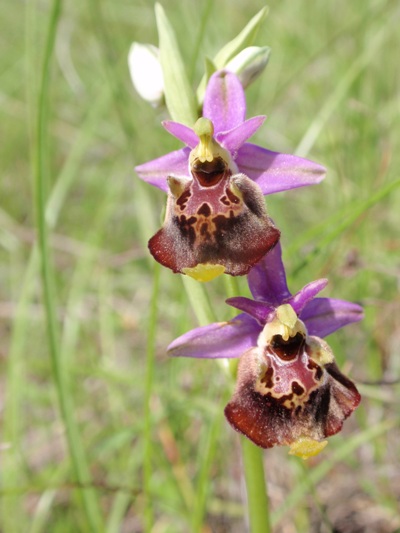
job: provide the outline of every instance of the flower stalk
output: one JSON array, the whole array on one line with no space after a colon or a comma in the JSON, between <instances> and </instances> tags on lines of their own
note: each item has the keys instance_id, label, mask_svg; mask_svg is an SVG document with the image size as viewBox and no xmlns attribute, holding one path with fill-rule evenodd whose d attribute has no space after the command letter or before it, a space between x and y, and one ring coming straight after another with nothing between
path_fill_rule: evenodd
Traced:
<instances>
[{"instance_id":1,"label":"flower stalk","mask_svg":"<svg viewBox=\"0 0 400 533\"><path fill-rule=\"evenodd\" d=\"M271 529L266 480L263 462L262 450L244 437L240 437L244 473L247 493L248 516L250 533L270 533Z\"/></svg>"}]
</instances>

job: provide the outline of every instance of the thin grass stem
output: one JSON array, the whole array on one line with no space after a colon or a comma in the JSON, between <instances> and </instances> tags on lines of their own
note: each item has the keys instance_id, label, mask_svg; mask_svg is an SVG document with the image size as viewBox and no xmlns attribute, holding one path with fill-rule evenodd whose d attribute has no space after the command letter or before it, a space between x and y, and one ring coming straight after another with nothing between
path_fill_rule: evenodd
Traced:
<instances>
[{"instance_id":1,"label":"thin grass stem","mask_svg":"<svg viewBox=\"0 0 400 533\"><path fill-rule=\"evenodd\" d=\"M223 409L227 402L231 393L230 389L228 386L222 393L216 413L208 430L206 437L205 444L202 448L202 453L196 486L196 496L194 501L194 505L191 524L193 533L203 533L203 528L204 516L206 513L208 499L210 492L210 485L209 481L212 464L218 448L218 441L221 431L221 423L223 419ZM212 393L217 391L217 386L214 386Z\"/></svg>"},{"instance_id":2,"label":"thin grass stem","mask_svg":"<svg viewBox=\"0 0 400 533\"><path fill-rule=\"evenodd\" d=\"M41 258L41 273L47 330L47 338L52 366L53 375L56 387L61 414L65 428L70 455L75 476L78 482L86 485L91 482L91 478L78 427L75 421L75 411L65 369L61 358L57 317L55 273L50 254L48 229L45 217L48 153L47 148L48 108L51 61L54 49L57 28L61 13L61 0L54 0L49 22L44 54L38 98L38 108L36 124L36 146L34 167L35 181L35 200L39 247ZM95 491L91 489L86 489L81 491L82 500L86 518L88 530L97 533L103 531L103 522L100 508Z\"/></svg>"},{"instance_id":3,"label":"thin grass stem","mask_svg":"<svg viewBox=\"0 0 400 533\"><path fill-rule=\"evenodd\" d=\"M6 407L3 420L3 441L14 443L8 460L3 463L2 474L7 482L7 486L18 485L24 478L21 462L21 444L23 431L22 422L22 401L26 384L24 371L23 356L27 349L29 320L30 316L29 307L34 292L36 268L37 248L35 247L25 271L18 300L17 309L9 350L9 363L7 367L7 386L5 396L5 403ZM2 528L5 533L15 531L15 518L21 505L21 499L16 494L2 500Z\"/></svg>"},{"instance_id":4,"label":"thin grass stem","mask_svg":"<svg viewBox=\"0 0 400 533\"><path fill-rule=\"evenodd\" d=\"M203 326L215 321L216 321L214 310L213 310L207 293L203 284L185 275L181 276L186 292L192 308L200 325Z\"/></svg>"},{"instance_id":5,"label":"thin grass stem","mask_svg":"<svg viewBox=\"0 0 400 533\"><path fill-rule=\"evenodd\" d=\"M154 268L153 283L153 287L150 306L150 311L148 323L146 359L145 405L144 426L144 445L143 468L143 487L145 503L145 511L144 515L145 531L151 533L154 523L154 517L151 490L152 462L152 426L151 403L151 398L153 387L154 375L155 347L157 326L158 304L160 281L160 265L155 263Z\"/></svg>"}]
</instances>

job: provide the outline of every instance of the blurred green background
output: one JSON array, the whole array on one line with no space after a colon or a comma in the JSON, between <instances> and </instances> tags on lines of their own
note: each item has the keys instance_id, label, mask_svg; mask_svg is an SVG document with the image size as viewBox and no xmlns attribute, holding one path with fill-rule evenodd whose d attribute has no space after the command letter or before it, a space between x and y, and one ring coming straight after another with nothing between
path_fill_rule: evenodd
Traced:
<instances>
[{"instance_id":1,"label":"blurred green background","mask_svg":"<svg viewBox=\"0 0 400 533\"><path fill-rule=\"evenodd\" d=\"M159 287L154 289L154 265L145 245L160 224L166 195L136 179L133 166L182 146L159 125L167 115L143 102L131 86L126 57L132 41L158 43L153 4L144 0L64 1L56 33L48 95L38 104L52 3L45 0L24 2L7 0L0 4L0 187L0 328L1 476L0 529L1 533L96 531L142 533L150 516L153 533L210 532L245 532L244 485L237 436L223 419L223 406L233 387L218 364L212 361L167 359L165 347L177 336L198 325L180 277L162 269ZM264 453L275 532L387 533L400 531L399 398L400 282L400 146L399 3L395 1L320 1L270 0L270 11L255 42L273 48L267 71L247 90L248 116L265 113L269 118L253 141L272 150L301 154L327 166L327 180L317 186L268 197L268 210L281 229L285 261L292 292L316 278L328 276L331 282L322 295L362 302L366 319L328 338L341 368L355 380L363 395L362 405L320 456L306 463L287 455L287 449L271 449ZM205 55L213 56L221 46L234 37L264 4L255 0L185 1L166 0L162 3L177 34L194 88L202 78ZM43 178L54 289L50 294L56 344L51 350L37 243L38 167ZM225 304L226 286L221 278L206 287L215 314L220 321L234 316ZM73 415L72 456L59 403L60 386L66 393L68 412ZM46 135L38 131L38 117L42 117ZM239 280L242 293L247 294L246 280ZM79 462L82 478L73 469Z\"/></svg>"}]
</instances>

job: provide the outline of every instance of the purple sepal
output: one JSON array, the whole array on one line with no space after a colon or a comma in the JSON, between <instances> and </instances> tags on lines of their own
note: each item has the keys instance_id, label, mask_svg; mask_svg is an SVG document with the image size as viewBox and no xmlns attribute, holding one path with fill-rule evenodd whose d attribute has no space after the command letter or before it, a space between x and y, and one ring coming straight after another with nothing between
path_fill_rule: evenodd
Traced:
<instances>
[{"instance_id":1,"label":"purple sepal","mask_svg":"<svg viewBox=\"0 0 400 533\"><path fill-rule=\"evenodd\" d=\"M171 152L165 155L136 167L135 170L142 180L168 193L168 187L166 179L169 175L182 176L189 176L188 169L188 161L190 150L190 148L185 148Z\"/></svg>"},{"instance_id":2,"label":"purple sepal","mask_svg":"<svg viewBox=\"0 0 400 533\"><path fill-rule=\"evenodd\" d=\"M242 86L237 76L230 72L222 70L216 72L211 76L206 89L203 107L203 116L212 120L215 132L222 132L230 130L243 123L245 118L246 108L245 94Z\"/></svg>"},{"instance_id":3,"label":"purple sepal","mask_svg":"<svg viewBox=\"0 0 400 533\"><path fill-rule=\"evenodd\" d=\"M285 271L282 258L281 246L279 242L263 259L252 268L248 275L248 282L250 290L255 300L261 300L267 302L273 306L279 306L292 296L287 286Z\"/></svg>"},{"instance_id":4,"label":"purple sepal","mask_svg":"<svg viewBox=\"0 0 400 533\"><path fill-rule=\"evenodd\" d=\"M239 310L243 311L257 320L258 323L263 327L268 320L269 315L274 312L275 308L273 306L269 306L264 303L259 301L255 301L245 297L233 297L226 300L227 304Z\"/></svg>"},{"instance_id":5,"label":"purple sepal","mask_svg":"<svg viewBox=\"0 0 400 533\"><path fill-rule=\"evenodd\" d=\"M239 149L263 124L266 118L265 116L256 116L247 120L235 128L225 132L217 133L215 137L217 141L225 147L232 155L234 159Z\"/></svg>"},{"instance_id":6,"label":"purple sepal","mask_svg":"<svg viewBox=\"0 0 400 533\"><path fill-rule=\"evenodd\" d=\"M318 184L324 178L326 170L320 165L306 159L291 155L270 151L256 145L250 143L246 143L239 149L236 163L242 172L247 175L259 185L264 195L280 192L308 185Z\"/></svg>"},{"instance_id":7,"label":"purple sepal","mask_svg":"<svg viewBox=\"0 0 400 533\"><path fill-rule=\"evenodd\" d=\"M204 358L235 358L240 356L244 351L257 344L257 339L260 332L260 326L253 318L245 314L241 314L228 322L224 322L216 323L194 329L174 340L168 347L168 354L172 356Z\"/></svg>"},{"instance_id":8,"label":"purple sepal","mask_svg":"<svg viewBox=\"0 0 400 533\"><path fill-rule=\"evenodd\" d=\"M167 120L162 122L163 127L171 134L178 139L188 146L192 149L196 147L199 143L199 139L193 130L187 126L183 124L176 122Z\"/></svg>"},{"instance_id":9,"label":"purple sepal","mask_svg":"<svg viewBox=\"0 0 400 533\"><path fill-rule=\"evenodd\" d=\"M327 298L315 298L308 303L304 308L300 317L307 325L308 334L318 336L322 338L347 325L362 320L364 316L362 307L357 304L343 300Z\"/></svg>"},{"instance_id":10,"label":"purple sepal","mask_svg":"<svg viewBox=\"0 0 400 533\"><path fill-rule=\"evenodd\" d=\"M328 279L320 279L315 281L311 282L304 287L290 299L288 303L292 306L297 315L299 316L305 306L320 292L325 288L328 283Z\"/></svg>"}]
</instances>

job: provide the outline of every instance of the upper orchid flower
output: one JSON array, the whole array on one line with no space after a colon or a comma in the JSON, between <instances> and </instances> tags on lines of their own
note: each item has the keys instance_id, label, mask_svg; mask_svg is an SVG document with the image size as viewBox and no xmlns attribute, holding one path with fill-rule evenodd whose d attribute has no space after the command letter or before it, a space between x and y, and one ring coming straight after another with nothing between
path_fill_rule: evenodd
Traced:
<instances>
[{"instance_id":1,"label":"upper orchid flower","mask_svg":"<svg viewBox=\"0 0 400 533\"><path fill-rule=\"evenodd\" d=\"M273 193L320 182L324 178L325 169L319 165L299 157L273 152L246 142L263 124L265 117L259 116L245 120L246 107L244 90L237 76L230 71L218 71L211 77L206 90L203 108L203 118L198 121L193 129L176 122L166 121L162 124L172 134L186 144L186 147L136 167L136 171L141 179L169 193L166 217L163 228L150 240L149 249L157 260L174 271L192 275L198 266L204 264L219 273L224 272L234 275L243 275L275 245L279 238L279 232L267 216L262 195Z\"/></svg>"},{"instance_id":2,"label":"upper orchid flower","mask_svg":"<svg viewBox=\"0 0 400 533\"><path fill-rule=\"evenodd\" d=\"M207 118L213 123L215 140L229 153L239 172L243 173L258 184L263 194L267 195L300 187L319 183L325 177L325 168L318 164L297 156L274 152L253 144L246 142L261 126L265 120L266 116L258 116L245 120L246 106L244 90L237 76L229 71L218 71L211 76L208 83L204 100L202 116ZM168 193L167 177L171 175L192 177L189 165L189 153L199 145L199 139L194 130L184 125L171 121L163 121L166 130L184 143L185 147L138 166L135 169L141 179Z\"/></svg>"},{"instance_id":3,"label":"upper orchid flower","mask_svg":"<svg viewBox=\"0 0 400 533\"><path fill-rule=\"evenodd\" d=\"M317 453L325 444L321 440L340 431L344 421L360 402L360 396L354 384L341 373L335 362L332 351L326 342L321 338L348 324L361 320L363 316L362 308L354 303L328 298L315 298L326 285L328 280L323 279L311 282L294 295L288 291L279 243L248 275L248 281L254 300L242 297L229 298L227 303L245 312L228 322L216 323L195 329L175 340L168 348L170 355L209 358L231 358L240 356L237 385L233 397L225 409L225 414L231 425L258 445L267 448L276 445L291 445L293 453L306 457Z\"/></svg>"}]
</instances>

